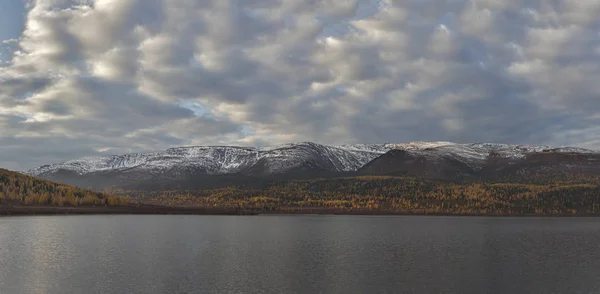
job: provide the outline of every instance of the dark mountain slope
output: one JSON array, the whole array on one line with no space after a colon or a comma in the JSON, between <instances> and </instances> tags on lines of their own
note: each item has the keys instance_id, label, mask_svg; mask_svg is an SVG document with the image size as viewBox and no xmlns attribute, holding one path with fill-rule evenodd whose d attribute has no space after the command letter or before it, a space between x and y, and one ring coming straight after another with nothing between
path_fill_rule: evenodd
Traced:
<instances>
[{"instance_id":1,"label":"dark mountain slope","mask_svg":"<svg viewBox=\"0 0 600 294\"><path fill-rule=\"evenodd\" d=\"M549 150L545 152L527 154L521 157L511 157L501 156L492 152L482 160L474 161L460 160L450 154L445 154L439 150L425 150L421 152L413 152L401 150L392 150L365 165L358 172L364 175L404 175L452 181L459 180L476 180L543 183L560 180L568 180L575 177L600 175L600 154L594 153L578 153L559 150Z\"/></svg>"},{"instance_id":2,"label":"dark mountain slope","mask_svg":"<svg viewBox=\"0 0 600 294\"><path fill-rule=\"evenodd\" d=\"M446 156L440 156L433 158L425 154L413 153L403 150L392 150L367 164L358 171L361 175L409 175L419 177L432 178L453 179L459 177L471 177L476 175L476 170L466 164L454 158Z\"/></svg>"}]
</instances>

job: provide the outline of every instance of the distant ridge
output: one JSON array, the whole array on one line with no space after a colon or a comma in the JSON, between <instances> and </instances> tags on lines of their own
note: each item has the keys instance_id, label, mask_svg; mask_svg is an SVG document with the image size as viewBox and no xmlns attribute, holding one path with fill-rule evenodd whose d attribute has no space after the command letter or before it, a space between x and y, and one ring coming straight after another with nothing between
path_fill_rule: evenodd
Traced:
<instances>
[{"instance_id":1,"label":"distant ridge","mask_svg":"<svg viewBox=\"0 0 600 294\"><path fill-rule=\"evenodd\" d=\"M328 145L309 142L303 142L264 147L208 146L178 147L156 152L96 157L87 157L36 167L26 172L31 175L77 185L95 187L118 186L147 181L189 181L212 176L295 177L334 176L338 174L387 175L409 175L445 179L476 177L502 177L531 171L546 172L597 173L600 152L581 148L483 143L460 144L449 142L420 142L376 144Z\"/></svg>"}]
</instances>

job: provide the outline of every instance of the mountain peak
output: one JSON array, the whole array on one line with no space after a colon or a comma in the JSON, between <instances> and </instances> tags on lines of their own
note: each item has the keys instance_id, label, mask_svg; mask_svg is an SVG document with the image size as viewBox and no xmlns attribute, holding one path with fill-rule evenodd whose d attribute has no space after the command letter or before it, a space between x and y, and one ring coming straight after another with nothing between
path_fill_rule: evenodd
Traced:
<instances>
[{"instance_id":1,"label":"mountain peak","mask_svg":"<svg viewBox=\"0 0 600 294\"><path fill-rule=\"evenodd\" d=\"M390 149L382 145L361 145L327 146L312 142L299 142L263 147L215 146L194 146L170 148L162 151L145 153L134 153L117 156L94 156L71 160L62 163L41 166L29 170L28 174L37 176L54 173L60 170L83 174L111 171L129 171L134 170L151 174L159 174L176 169L180 169L201 171L207 174L226 174L244 172L251 170L259 163L262 167L262 173L276 173L294 169L307 162L314 165L318 168L331 171L352 171L357 169Z\"/></svg>"},{"instance_id":2,"label":"mountain peak","mask_svg":"<svg viewBox=\"0 0 600 294\"><path fill-rule=\"evenodd\" d=\"M196 146L176 147L156 152L106 156L93 156L76 159L57 164L45 165L31 169L26 173L36 176L48 176L62 171L80 175L113 172L125 174L133 174L141 178L169 175L174 178L186 174L206 174L210 175L227 174L275 174L301 170L315 170L329 172L346 172L357 171L368 163L391 150L403 150L417 156L424 156L433 160L437 158L449 158L473 167L483 165L492 153L495 157L512 159L523 158L529 154L548 152L571 153L595 153L595 151L580 148L483 143L461 144L443 141L435 142L426 142L420 141L404 143L335 145L331 146L307 141L262 147L216 146Z\"/></svg>"}]
</instances>

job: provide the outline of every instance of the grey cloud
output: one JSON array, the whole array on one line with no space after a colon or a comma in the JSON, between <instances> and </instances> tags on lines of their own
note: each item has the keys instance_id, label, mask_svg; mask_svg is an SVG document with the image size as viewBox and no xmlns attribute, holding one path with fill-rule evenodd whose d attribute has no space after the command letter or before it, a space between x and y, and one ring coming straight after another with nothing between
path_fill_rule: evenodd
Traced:
<instances>
[{"instance_id":1,"label":"grey cloud","mask_svg":"<svg viewBox=\"0 0 600 294\"><path fill-rule=\"evenodd\" d=\"M41 109L43 112L50 113L58 115L67 115L71 114L71 107L66 103L58 101L51 101L53 102L48 102L43 104Z\"/></svg>"},{"instance_id":2,"label":"grey cloud","mask_svg":"<svg viewBox=\"0 0 600 294\"><path fill-rule=\"evenodd\" d=\"M52 79L45 77L39 77L31 76L26 78L22 77L12 77L8 77L0 80L1 85L0 92L0 105L4 105L5 107L9 107L21 102L33 94L43 90L52 84Z\"/></svg>"},{"instance_id":3,"label":"grey cloud","mask_svg":"<svg viewBox=\"0 0 600 294\"><path fill-rule=\"evenodd\" d=\"M178 145L207 144L263 145L309 140L336 144L358 142L370 143L433 140L573 145L593 147L600 142L600 129L596 128L600 111L600 43L597 1L478 0L474 1L310 0L153 1L129 0L112 5L99 1L39 1L31 4L27 28L18 42L19 53L0 71L0 149L0 165L17 168L95 154L155 150ZM205 109L201 114L185 107L186 103L199 103Z\"/></svg>"},{"instance_id":4,"label":"grey cloud","mask_svg":"<svg viewBox=\"0 0 600 294\"><path fill-rule=\"evenodd\" d=\"M104 80L91 78L79 78L74 82L72 87L80 91L79 95L75 99L82 103L81 107L88 106L98 118L104 119L108 116L114 116L115 118L136 116L160 119L169 119L184 118L193 116L193 111L178 106L158 101L137 92L137 90L129 85L116 82L109 82ZM88 99L81 101L81 95L88 95Z\"/></svg>"}]
</instances>

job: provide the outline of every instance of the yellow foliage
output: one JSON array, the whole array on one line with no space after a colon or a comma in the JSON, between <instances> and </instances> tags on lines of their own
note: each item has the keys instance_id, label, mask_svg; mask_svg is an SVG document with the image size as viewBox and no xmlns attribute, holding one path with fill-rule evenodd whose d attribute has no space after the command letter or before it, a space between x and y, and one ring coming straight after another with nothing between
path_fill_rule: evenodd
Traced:
<instances>
[{"instance_id":1,"label":"yellow foliage","mask_svg":"<svg viewBox=\"0 0 600 294\"><path fill-rule=\"evenodd\" d=\"M278 183L261 190L246 189L234 187L218 189L189 191L117 191L117 194L127 194L139 199L149 199L151 204L177 206L226 207L266 209L267 210L277 209L281 210L299 208L331 208L347 210L354 209L370 209L394 212L456 213L467 214L530 214L581 213L592 213L600 210L600 179L575 179L549 184L499 183L474 182L454 183L399 177L370 177L299 180Z\"/></svg>"},{"instance_id":2,"label":"yellow foliage","mask_svg":"<svg viewBox=\"0 0 600 294\"><path fill-rule=\"evenodd\" d=\"M105 202L109 205L121 205L129 202L124 198L96 192L27 176L25 175L0 169L0 203L5 202L8 200L26 205L48 205L61 206L65 205L72 206L100 204ZM112 199L106 202L107 197Z\"/></svg>"}]
</instances>

